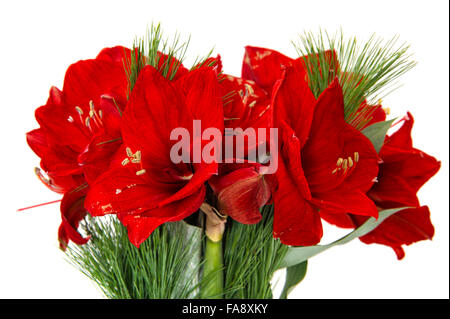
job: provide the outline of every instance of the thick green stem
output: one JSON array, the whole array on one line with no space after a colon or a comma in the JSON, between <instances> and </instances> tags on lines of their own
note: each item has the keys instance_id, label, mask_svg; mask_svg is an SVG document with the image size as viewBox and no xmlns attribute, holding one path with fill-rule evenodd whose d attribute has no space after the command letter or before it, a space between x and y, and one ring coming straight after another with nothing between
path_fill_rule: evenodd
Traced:
<instances>
[{"instance_id":1,"label":"thick green stem","mask_svg":"<svg viewBox=\"0 0 450 319\"><path fill-rule=\"evenodd\" d=\"M217 241L213 241L207 237L206 240L206 244L204 256L203 277L203 282L201 288L201 298L206 299L219 299L223 297L223 287L224 283L223 264L222 240Z\"/></svg>"}]
</instances>

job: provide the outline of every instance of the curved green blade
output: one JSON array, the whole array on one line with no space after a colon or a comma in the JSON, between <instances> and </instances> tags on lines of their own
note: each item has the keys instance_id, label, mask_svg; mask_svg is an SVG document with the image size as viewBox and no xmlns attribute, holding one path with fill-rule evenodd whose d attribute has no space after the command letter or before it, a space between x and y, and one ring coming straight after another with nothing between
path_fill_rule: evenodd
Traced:
<instances>
[{"instance_id":1,"label":"curved green blade","mask_svg":"<svg viewBox=\"0 0 450 319\"><path fill-rule=\"evenodd\" d=\"M304 262L310 258L334 246L341 245L345 244L356 238L363 236L375 229L379 225L387 218L392 215L401 210L408 208L409 207L403 207L401 208L397 208L380 211L378 219L372 217L368 219L365 223L358 228L336 241L326 245L320 245L304 247L290 247L281 264L279 269L286 267L290 267Z\"/></svg>"}]
</instances>

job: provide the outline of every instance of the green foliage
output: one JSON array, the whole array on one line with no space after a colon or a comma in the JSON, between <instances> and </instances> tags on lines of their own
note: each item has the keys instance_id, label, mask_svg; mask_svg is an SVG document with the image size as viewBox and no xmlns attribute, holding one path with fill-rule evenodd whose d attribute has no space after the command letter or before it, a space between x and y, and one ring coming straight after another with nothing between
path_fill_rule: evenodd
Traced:
<instances>
[{"instance_id":1,"label":"green foliage","mask_svg":"<svg viewBox=\"0 0 450 319\"><path fill-rule=\"evenodd\" d=\"M171 299L198 298L200 284L199 279L199 273L201 266L201 244L203 239L202 230L197 227L191 226L182 221L174 223L167 223L157 228L143 244L138 249L130 243L125 227L113 215L102 218L89 218L82 226L91 237L88 243L80 246L70 245L66 252L70 262L78 268L98 285L106 297L114 299Z\"/></svg>"},{"instance_id":2,"label":"green foliage","mask_svg":"<svg viewBox=\"0 0 450 319\"><path fill-rule=\"evenodd\" d=\"M288 295L292 290L297 285L303 280L306 275L308 262L307 260L303 262L296 265L291 266L286 269L286 274L284 287L280 296L280 299L287 299Z\"/></svg>"},{"instance_id":3,"label":"green foliage","mask_svg":"<svg viewBox=\"0 0 450 319\"><path fill-rule=\"evenodd\" d=\"M268 205L263 207L262 212L262 219L259 223L252 225L244 225L234 221L229 220L224 240L225 244L224 253L225 277L225 299L246 299L251 298L264 299L268 299L272 298L272 292L270 282L276 269L280 268L280 265L289 246L282 245L279 240L275 240L272 235L273 225L273 205Z\"/></svg>"},{"instance_id":4,"label":"green foliage","mask_svg":"<svg viewBox=\"0 0 450 319\"><path fill-rule=\"evenodd\" d=\"M396 80L416 65L415 61L410 61L411 56L408 52L409 46L405 44L398 45L398 36L386 42L372 35L363 45L358 44L355 37L346 40L341 32L331 36L325 32L320 31L318 35L306 31L294 45L299 55L303 56L308 75L310 87L316 98L326 89L333 79L337 76L342 87L344 96L345 115L347 122L357 128L361 128L370 121L372 113L375 109L374 104L396 88ZM361 106L364 101L368 101L362 109Z\"/></svg>"},{"instance_id":5,"label":"green foliage","mask_svg":"<svg viewBox=\"0 0 450 319\"><path fill-rule=\"evenodd\" d=\"M392 124L395 119L392 119L392 120L380 122L375 123L363 129L361 132L363 134L371 141L378 154L382 147L383 146L387 131L388 131Z\"/></svg>"}]
</instances>

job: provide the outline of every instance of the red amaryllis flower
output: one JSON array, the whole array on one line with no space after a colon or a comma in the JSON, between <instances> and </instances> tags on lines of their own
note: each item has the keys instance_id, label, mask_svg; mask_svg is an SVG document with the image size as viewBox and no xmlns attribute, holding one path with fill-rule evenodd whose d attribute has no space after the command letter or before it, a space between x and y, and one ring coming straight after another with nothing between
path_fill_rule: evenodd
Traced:
<instances>
[{"instance_id":1,"label":"red amaryllis flower","mask_svg":"<svg viewBox=\"0 0 450 319\"><path fill-rule=\"evenodd\" d=\"M415 242L432 238L434 234L434 228L430 220L430 213L427 206L420 206L416 193L440 168L440 163L433 157L413 147L411 135L412 126L414 121L412 116L409 112L403 120L403 124L398 131L386 138L385 143L380 151L381 162L377 181L369 191L368 195L380 209L385 209L401 207L416 207L403 210L386 219L383 223L370 233L360 238L365 244L376 243L392 247L400 260L405 254L402 245L409 245ZM333 216L325 215L326 220L341 227L351 228L358 227L368 219L361 216L347 215L337 219Z\"/></svg>"},{"instance_id":2,"label":"red amaryllis flower","mask_svg":"<svg viewBox=\"0 0 450 319\"><path fill-rule=\"evenodd\" d=\"M342 90L336 78L316 101L306 82L304 68L298 61L284 70L283 78L274 87L273 105L275 114L275 122L281 131L281 143L279 167L277 174L278 188L274 193L275 214L274 219L274 236L280 238L283 243L291 245L310 245L317 244L322 236L322 228L318 210L331 214L342 214L350 212L361 215L378 217L378 212L374 204L366 195L378 173L378 156L370 141L357 130L345 122Z\"/></svg>"},{"instance_id":3,"label":"red amaryllis flower","mask_svg":"<svg viewBox=\"0 0 450 319\"><path fill-rule=\"evenodd\" d=\"M193 120L199 119L203 128L213 127L223 132L223 116L220 92L216 72L213 68L201 67L172 82L166 79L153 66L146 66L140 73L123 116L121 129L123 138L123 147L118 152L110 167L92 186L84 204L93 217L115 213L127 228L130 241L137 247L160 225L166 222L181 220L198 210L204 200L206 188L204 184L212 174L217 173L218 164L214 161L210 163L203 162L190 164L182 162L175 164L170 157L171 149L176 141L171 141L171 131L176 128L186 128L193 137Z\"/></svg>"},{"instance_id":4,"label":"red amaryllis flower","mask_svg":"<svg viewBox=\"0 0 450 319\"><path fill-rule=\"evenodd\" d=\"M249 224L257 223L262 218L259 209L268 202L271 196L269 184L263 174L265 166L257 162L266 159L258 157L258 151L261 147L265 147L267 154L270 150L269 139L273 137L268 129L272 127L272 111L270 107L270 96L254 82L229 75L221 75L220 84L224 98L225 136L223 163L219 164L219 175L211 177L208 182L217 198L217 207L222 214L227 215L240 223ZM232 150L232 155L227 154L227 150ZM260 135L259 129L263 130L264 135Z\"/></svg>"},{"instance_id":5,"label":"red amaryllis flower","mask_svg":"<svg viewBox=\"0 0 450 319\"><path fill-rule=\"evenodd\" d=\"M66 246L68 239L81 242L76 233L76 227L81 219L85 217L86 212L82 213L81 207L71 208L72 204L79 203L77 198L83 198L86 194L79 190L87 186L86 181L90 183L108 166L113 154L121 144L120 127L120 115L123 110L126 100L126 92L127 82L123 65L122 57L130 51L122 47L115 47L102 50L96 59L84 60L71 65L68 69L65 76L63 90L52 87L47 103L36 110L36 118L39 124L40 128L27 133L27 143L41 159L41 167L45 172L47 177L37 169L38 176L49 188L70 198L63 198L61 207L63 218L59 234L62 247Z\"/></svg>"}]
</instances>

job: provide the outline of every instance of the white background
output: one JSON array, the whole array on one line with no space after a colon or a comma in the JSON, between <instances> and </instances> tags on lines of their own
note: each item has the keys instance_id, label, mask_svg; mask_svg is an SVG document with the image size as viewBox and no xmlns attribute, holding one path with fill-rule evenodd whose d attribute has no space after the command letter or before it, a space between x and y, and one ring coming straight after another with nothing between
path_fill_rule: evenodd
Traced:
<instances>
[{"instance_id":1,"label":"white background","mask_svg":"<svg viewBox=\"0 0 450 319\"><path fill-rule=\"evenodd\" d=\"M58 195L46 189L34 176L33 169L40 162L25 143L25 132L37 127L33 109L45 103L52 84L61 88L66 68L75 61L93 57L104 47L118 45L131 46L134 36L142 36L152 21L161 22L168 36L179 30L183 36L193 35L187 65L198 55L202 55L215 45L215 52L221 54L226 74L239 75L245 45L265 46L295 57L295 51L290 42L302 31L323 29L333 32L341 27L346 35L357 35L362 41L374 32L387 39L399 33L400 39L411 44L418 66L401 80L404 86L384 100L384 105L391 108L393 116L401 116L409 109L417 119L413 133L415 146L442 160L442 169L419 193L421 202L430 206L436 233L433 241L422 242L406 248L406 258L398 262L391 248L375 245L365 245L358 241L328 251L310 260L308 273L303 283L291 294L290 298L449 298L449 264L448 133L449 83L448 0L405 1L253 1L87 1L2 1L0 5L0 105L1 109L0 232L0 298L102 298L100 291L76 269L69 265L58 248L57 229L60 222L58 204L16 213L18 208L58 199ZM325 240L330 241L342 233L327 226Z\"/></svg>"}]
</instances>

